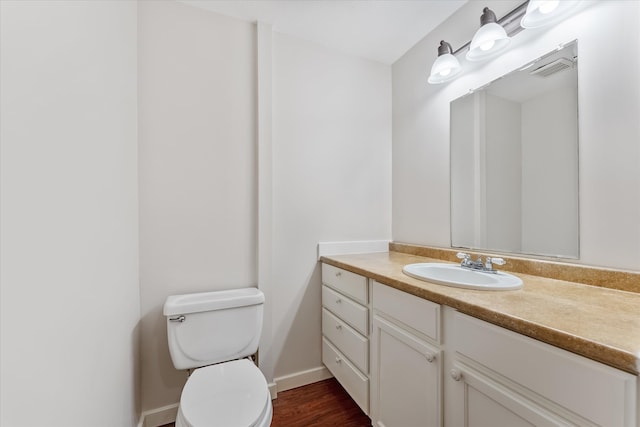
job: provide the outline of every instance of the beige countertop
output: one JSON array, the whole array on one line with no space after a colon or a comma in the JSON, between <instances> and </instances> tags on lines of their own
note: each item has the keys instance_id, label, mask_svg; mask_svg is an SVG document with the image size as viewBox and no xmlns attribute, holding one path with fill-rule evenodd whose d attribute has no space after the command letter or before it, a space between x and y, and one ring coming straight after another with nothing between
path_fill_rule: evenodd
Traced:
<instances>
[{"instance_id":1,"label":"beige countertop","mask_svg":"<svg viewBox=\"0 0 640 427\"><path fill-rule=\"evenodd\" d=\"M640 373L640 294L519 273L511 273L523 279L523 289L514 291L485 291L469 290L433 284L409 277L402 272L403 265L420 262L443 262L442 260L396 252L349 255L323 256L321 261L373 279L379 282L422 298L454 308L459 311L514 331L636 375Z\"/></svg>"}]
</instances>

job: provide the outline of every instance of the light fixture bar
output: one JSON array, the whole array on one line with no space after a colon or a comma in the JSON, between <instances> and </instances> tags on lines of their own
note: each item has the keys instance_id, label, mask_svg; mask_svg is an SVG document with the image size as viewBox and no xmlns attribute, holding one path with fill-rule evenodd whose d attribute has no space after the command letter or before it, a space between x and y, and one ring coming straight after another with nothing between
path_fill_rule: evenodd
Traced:
<instances>
[{"instance_id":1,"label":"light fixture bar","mask_svg":"<svg viewBox=\"0 0 640 427\"><path fill-rule=\"evenodd\" d=\"M508 36L511 37L524 29L520 24L520 22L526 11L529 0L527 0L509 12L497 21L498 24L502 26L505 30ZM454 56L466 49L470 46L472 40L470 40L452 53Z\"/></svg>"}]
</instances>

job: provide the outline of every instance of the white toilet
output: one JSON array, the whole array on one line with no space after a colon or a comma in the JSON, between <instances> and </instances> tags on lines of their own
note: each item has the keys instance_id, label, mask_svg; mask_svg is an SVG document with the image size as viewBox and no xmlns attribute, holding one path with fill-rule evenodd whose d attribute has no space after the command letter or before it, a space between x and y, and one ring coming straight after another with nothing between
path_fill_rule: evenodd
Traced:
<instances>
[{"instance_id":1,"label":"white toilet","mask_svg":"<svg viewBox=\"0 0 640 427\"><path fill-rule=\"evenodd\" d=\"M266 379L256 365L247 358L257 351L262 327L264 294L256 288L168 296L163 311L167 319L168 345L175 369L195 369L188 379L182 392L175 427L268 427L272 422L272 405Z\"/></svg>"}]
</instances>

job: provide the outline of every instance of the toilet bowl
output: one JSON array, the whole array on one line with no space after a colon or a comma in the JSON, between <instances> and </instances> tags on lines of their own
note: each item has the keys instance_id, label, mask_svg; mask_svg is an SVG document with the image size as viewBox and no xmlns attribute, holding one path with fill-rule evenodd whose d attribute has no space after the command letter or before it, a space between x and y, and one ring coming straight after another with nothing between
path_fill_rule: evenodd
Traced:
<instances>
[{"instance_id":1,"label":"toilet bowl","mask_svg":"<svg viewBox=\"0 0 640 427\"><path fill-rule=\"evenodd\" d=\"M169 296L165 303L163 312L167 319L168 344L172 361L176 369L194 369L183 388L176 421L176 427L269 427L272 419L272 405L266 378L249 357L257 352L262 326L264 294L256 288L239 289Z\"/></svg>"},{"instance_id":2,"label":"toilet bowl","mask_svg":"<svg viewBox=\"0 0 640 427\"><path fill-rule=\"evenodd\" d=\"M245 359L210 366L197 369L192 373L183 389L176 421L176 427L266 427L270 425L272 417L272 406L267 384L262 372L249 360Z\"/></svg>"}]
</instances>

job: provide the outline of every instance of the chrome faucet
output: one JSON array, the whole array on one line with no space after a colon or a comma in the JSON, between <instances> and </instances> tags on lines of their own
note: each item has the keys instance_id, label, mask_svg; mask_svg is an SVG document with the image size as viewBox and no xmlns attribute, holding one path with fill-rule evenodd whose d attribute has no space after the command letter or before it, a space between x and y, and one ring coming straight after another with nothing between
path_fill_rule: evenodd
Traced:
<instances>
[{"instance_id":1,"label":"chrome faucet","mask_svg":"<svg viewBox=\"0 0 640 427\"><path fill-rule=\"evenodd\" d=\"M456 256L460 259L462 260L461 263L461 267L466 268L474 269L478 269L478 262L479 260L479 265L482 266L482 262L480 258L480 256L476 262L475 262L471 260L471 255L470 255L466 253L458 252Z\"/></svg>"},{"instance_id":2,"label":"chrome faucet","mask_svg":"<svg viewBox=\"0 0 640 427\"><path fill-rule=\"evenodd\" d=\"M471 255L466 253L458 252L456 257L462 260L460 266L463 268L471 269L472 270L490 273L497 273L497 270L495 270L494 265L503 265L506 263L502 258L494 257L486 257L485 263L482 261L482 257L480 255L474 262L471 258Z\"/></svg>"}]
</instances>

